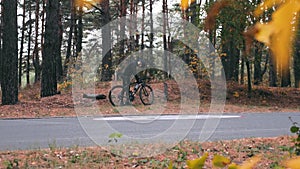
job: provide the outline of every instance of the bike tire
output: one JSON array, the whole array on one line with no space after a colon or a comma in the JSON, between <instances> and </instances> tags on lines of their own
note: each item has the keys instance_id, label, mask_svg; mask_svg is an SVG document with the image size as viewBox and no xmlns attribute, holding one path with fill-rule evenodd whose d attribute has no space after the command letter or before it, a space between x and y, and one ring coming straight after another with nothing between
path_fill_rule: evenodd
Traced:
<instances>
[{"instance_id":1,"label":"bike tire","mask_svg":"<svg viewBox=\"0 0 300 169\"><path fill-rule=\"evenodd\" d=\"M115 86L109 91L109 99L110 103L114 106L120 106L124 105L125 102L123 101L126 101L126 97L124 96L125 92L123 92L123 96L121 96L123 88L123 86L119 85Z\"/></svg>"},{"instance_id":2,"label":"bike tire","mask_svg":"<svg viewBox=\"0 0 300 169\"><path fill-rule=\"evenodd\" d=\"M143 85L145 86L142 86L139 92L140 99L141 101L144 105L151 105L154 101L154 93L152 88L148 85Z\"/></svg>"}]
</instances>

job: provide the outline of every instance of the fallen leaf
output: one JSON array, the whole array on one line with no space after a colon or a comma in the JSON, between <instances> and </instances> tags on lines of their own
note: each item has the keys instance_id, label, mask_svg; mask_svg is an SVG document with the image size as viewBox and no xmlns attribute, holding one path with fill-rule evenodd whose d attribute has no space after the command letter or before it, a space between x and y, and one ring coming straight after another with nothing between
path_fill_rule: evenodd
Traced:
<instances>
[{"instance_id":1,"label":"fallen leaf","mask_svg":"<svg viewBox=\"0 0 300 169\"><path fill-rule=\"evenodd\" d=\"M203 156L197 159L191 160L187 160L187 165L189 169L202 169L206 160L208 156L208 155L207 151Z\"/></svg>"}]
</instances>

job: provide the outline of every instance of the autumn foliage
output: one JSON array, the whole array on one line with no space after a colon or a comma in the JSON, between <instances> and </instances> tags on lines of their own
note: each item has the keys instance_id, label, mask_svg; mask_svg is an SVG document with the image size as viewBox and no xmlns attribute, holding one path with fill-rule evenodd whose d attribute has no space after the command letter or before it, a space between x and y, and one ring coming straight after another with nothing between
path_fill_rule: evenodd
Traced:
<instances>
[{"instance_id":1,"label":"autumn foliage","mask_svg":"<svg viewBox=\"0 0 300 169\"><path fill-rule=\"evenodd\" d=\"M254 12L254 16L258 17L265 11L275 6L278 7L272 15L272 20L267 23L258 23L254 26L257 31L254 35L257 40L262 42L270 47L270 48L274 54L277 61L282 64L282 67L287 68L292 49L294 36L295 36L295 30L297 30L298 14L300 10L300 0L267 0L260 4Z\"/></svg>"},{"instance_id":2,"label":"autumn foliage","mask_svg":"<svg viewBox=\"0 0 300 169\"><path fill-rule=\"evenodd\" d=\"M254 26L249 28L246 32L244 32L246 43L246 52L250 53L249 52L252 42L251 38L255 37L254 38L259 41L262 42L270 48L277 62L281 64L283 68L287 68L290 58L292 50L293 42L295 35L295 30L297 30L298 22L298 14L300 10L300 0L266 0L259 5L253 13L254 17L255 17L259 20L260 15L261 15L266 11L271 8L276 7L276 10L272 14L272 21L265 23L261 22L257 22ZM206 20L205 27L206 31L212 29L215 23L215 19L219 13L222 8L230 4L230 0L221 0L214 3L209 12Z\"/></svg>"}]
</instances>

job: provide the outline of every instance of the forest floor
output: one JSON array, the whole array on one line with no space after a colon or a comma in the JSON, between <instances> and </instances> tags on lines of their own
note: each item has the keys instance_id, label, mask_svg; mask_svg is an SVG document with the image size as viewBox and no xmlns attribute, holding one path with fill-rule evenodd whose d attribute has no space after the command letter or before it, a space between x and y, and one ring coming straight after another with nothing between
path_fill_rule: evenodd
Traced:
<instances>
[{"instance_id":1,"label":"forest floor","mask_svg":"<svg viewBox=\"0 0 300 169\"><path fill-rule=\"evenodd\" d=\"M194 159L200 156L205 152L209 152L209 157L205 164L205 168L212 168L211 160L215 154L222 155L229 158L233 162L239 164L257 154L261 154L262 158L255 168L260 169L275 168L283 165L284 160L291 158L291 152L295 146L291 136L281 136L273 138L248 138L236 140L199 143L186 141L181 142L173 148L168 150L164 153L153 157L143 158L129 157L123 158L106 151L100 147L79 147L63 148L51 146L47 149L18 151L0 151L0 168L33 168L167 168L171 160L175 168L186 168L186 160L190 159ZM70 86L66 85L61 88L61 94L45 98L40 98L39 93L40 89L38 84L20 90L19 101L18 105L10 105L0 106L0 119L21 118L64 117L73 117L77 115L75 110L79 107L84 108L91 106L91 104L96 104L102 115L118 115L120 112L110 105L108 99L93 101L82 99L77 100L73 103L73 99ZM272 88L268 87L254 86L251 97L249 97L246 86L228 83L227 90L226 103L224 109L224 113L238 113L261 112L269 113L276 112L300 112L300 89L290 88ZM169 100L164 111L158 111L162 114L173 114L178 113L178 106L180 102L180 91L176 83L172 81L168 81ZM211 98L210 82L202 81L198 84L201 101L201 105L199 109L199 113L206 113L209 109ZM99 83L95 90L96 93L108 95L108 92L111 87L111 83ZM134 106L137 110L134 114L147 114L149 109L137 102ZM154 90L163 91L163 83L150 83ZM156 107L152 107L150 113L156 113ZM189 89L188 85L185 89Z\"/></svg>"},{"instance_id":2,"label":"forest floor","mask_svg":"<svg viewBox=\"0 0 300 169\"><path fill-rule=\"evenodd\" d=\"M40 98L40 91L39 84L37 84L20 90L19 99L19 103L15 105L4 105L0 106L0 118L30 118L53 117L71 117L76 116L76 108L81 108L88 107L96 103L100 111L101 115L119 115L119 112L109 103L108 99L94 101L90 99L85 99L81 98L77 99L72 96L72 90L70 85L65 85L65 87L61 88L61 94L44 98ZM300 112L300 89L292 88L267 87L259 86L254 86L252 92L251 97L249 97L246 85L239 85L235 83L227 83L227 93L224 108L224 113L270 112ZM170 101L164 102L164 111L155 111L162 106L156 106L153 104L151 108L152 111L148 111L150 108L138 102L133 104L137 110L136 112L126 112L129 114L148 114L146 113L174 114L178 113L178 107L180 104L180 90L176 83L172 81L167 81L168 86L169 100ZM198 113L204 113L209 112L211 97L210 83L206 81L202 81L198 84L200 96L200 105ZM100 94L108 95L108 92L111 87L111 83L98 83L95 88L95 93ZM163 91L163 83L149 83L154 89L154 93L157 92ZM187 84L184 92L189 95L189 92L193 92ZM194 110L196 104L191 102L186 104L191 104L190 108ZM189 105L184 107L189 109ZM184 112L189 113L186 109ZM80 93L77 97L81 97Z\"/></svg>"}]
</instances>

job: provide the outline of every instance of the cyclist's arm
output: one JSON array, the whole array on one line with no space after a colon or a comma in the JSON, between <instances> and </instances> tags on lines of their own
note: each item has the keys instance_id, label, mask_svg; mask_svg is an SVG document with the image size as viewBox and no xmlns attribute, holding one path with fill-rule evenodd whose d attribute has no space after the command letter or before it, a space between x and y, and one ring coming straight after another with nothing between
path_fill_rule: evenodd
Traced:
<instances>
[{"instance_id":1,"label":"cyclist's arm","mask_svg":"<svg viewBox=\"0 0 300 169\"><path fill-rule=\"evenodd\" d=\"M140 82L141 79L140 78L137 73L136 75L134 75L135 78L137 82Z\"/></svg>"}]
</instances>

